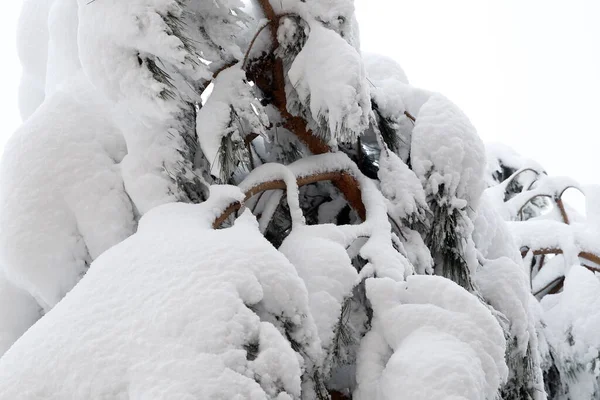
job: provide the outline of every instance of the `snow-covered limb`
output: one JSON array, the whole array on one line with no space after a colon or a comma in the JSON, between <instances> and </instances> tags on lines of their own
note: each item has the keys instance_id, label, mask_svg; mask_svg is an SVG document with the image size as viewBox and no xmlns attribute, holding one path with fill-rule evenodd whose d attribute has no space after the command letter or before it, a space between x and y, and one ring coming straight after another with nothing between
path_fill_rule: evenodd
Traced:
<instances>
[{"instance_id":1,"label":"snow-covered limb","mask_svg":"<svg viewBox=\"0 0 600 400\"><path fill-rule=\"evenodd\" d=\"M253 171L257 171L251 174L239 185L245 193L245 197L244 202L263 191L281 189L288 190L293 189L288 194L288 199L292 195L297 196L297 191L293 187L299 187L318 182L325 181L330 181L342 184L344 180L353 182L354 187L348 187L348 191L352 190L352 195L348 200L361 216L365 215L365 207L362 201L362 196L358 182L346 168L335 165L330 169L325 169L311 174L307 170L303 171L298 168L295 176L296 180L291 187L289 180L281 179L277 174L273 174L273 169L280 170L293 171L281 165L264 165ZM227 206L225 212L215 220L214 227L217 228L234 212L242 208L243 202L237 202ZM290 168L294 168L291 164Z\"/></svg>"}]
</instances>

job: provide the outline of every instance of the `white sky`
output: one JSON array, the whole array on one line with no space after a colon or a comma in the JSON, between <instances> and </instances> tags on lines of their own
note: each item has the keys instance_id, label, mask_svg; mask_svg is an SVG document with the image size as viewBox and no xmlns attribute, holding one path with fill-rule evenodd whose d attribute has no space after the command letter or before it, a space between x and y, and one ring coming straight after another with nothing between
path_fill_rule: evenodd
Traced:
<instances>
[{"instance_id":1,"label":"white sky","mask_svg":"<svg viewBox=\"0 0 600 400\"><path fill-rule=\"evenodd\" d=\"M412 83L421 87L441 92L458 104L469 116L485 141L500 141L537 160L553 175L569 175L585 183L600 183L596 175L599 168L598 155L600 122L600 0L356 0L363 49L392 56L402 65ZM0 147L20 123L17 107L17 91L20 69L16 55L15 28L21 1L7 1L3 8L5 17L0 25L0 52L3 56L0 73L2 92L0 99Z\"/></svg>"}]
</instances>

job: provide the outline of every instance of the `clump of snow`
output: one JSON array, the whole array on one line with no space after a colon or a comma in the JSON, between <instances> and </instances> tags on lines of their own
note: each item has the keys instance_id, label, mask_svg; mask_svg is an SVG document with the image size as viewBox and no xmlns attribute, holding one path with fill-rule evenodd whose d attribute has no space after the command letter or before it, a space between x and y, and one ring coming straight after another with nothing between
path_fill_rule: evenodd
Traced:
<instances>
[{"instance_id":1,"label":"clump of snow","mask_svg":"<svg viewBox=\"0 0 600 400\"><path fill-rule=\"evenodd\" d=\"M336 325L339 321L342 305L345 299L351 296L353 287L358 283L358 274L351 261L345 249L346 245L346 239L341 231L334 225L317 225L313 226L296 226L282 244L279 249L296 268L299 276L305 283L309 296L309 302L312 314L318 329L322 345L330 352Z\"/></svg>"},{"instance_id":2,"label":"clump of snow","mask_svg":"<svg viewBox=\"0 0 600 400\"><path fill-rule=\"evenodd\" d=\"M253 398L288 399L300 397L302 373L312 374L315 366L308 363L321 357L316 327L311 317L305 287L292 265L263 238L253 217L246 211L232 228L214 231L210 227L216 205L224 203L221 191L212 191L213 200L200 205L170 204L155 208L144 217L136 234L104 253L91 267L87 275L52 311L29 330L0 360L0 399L76 398L99 399L108 398ZM224 195L237 197L231 189ZM292 347L291 340L304 359Z\"/></svg>"},{"instance_id":3,"label":"clump of snow","mask_svg":"<svg viewBox=\"0 0 600 400\"><path fill-rule=\"evenodd\" d=\"M428 91L411 86L404 71L398 63L388 57L373 53L363 52L362 54L363 60L370 84L371 97L384 118L389 118L393 120L405 120L404 111L408 111L412 115L416 117L423 104L431 97L432 93Z\"/></svg>"},{"instance_id":4,"label":"clump of snow","mask_svg":"<svg viewBox=\"0 0 600 400\"><path fill-rule=\"evenodd\" d=\"M436 195L447 197L448 205L453 208L464 209L468 203L474 210L485 187L483 176L485 167L485 151L484 146L475 129L466 116L458 107L441 95L435 93L421 108L419 113L416 117L416 122L412 136L411 160L413 169L425 187L427 195Z\"/></svg>"},{"instance_id":5,"label":"clump of snow","mask_svg":"<svg viewBox=\"0 0 600 400\"><path fill-rule=\"evenodd\" d=\"M530 295L529 285L522 267L509 258L502 257L485 263L475 274L475 281L481 293L494 309L502 313L510 322L510 333L517 341L518 345L517 349L521 357L525 356L530 343L530 338L535 340L535 328L533 320L528 319Z\"/></svg>"},{"instance_id":6,"label":"clump of snow","mask_svg":"<svg viewBox=\"0 0 600 400\"><path fill-rule=\"evenodd\" d=\"M420 233L412 229L404 228L401 232L402 236L400 239L402 243L402 247L404 248L408 259L413 266L416 273L419 274L426 274L430 275L434 273L434 262L430 251L424 242Z\"/></svg>"},{"instance_id":7,"label":"clump of snow","mask_svg":"<svg viewBox=\"0 0 600 400\"><path fill-rule=\"evenodd\" d=\"M310 25L310 33L308 39L300 53L295 58L289 70L288 75L291 84L297 93L303 106L309 109L312 117L319 125L321 131L328 132L331 136L325 134L326 138L334 145L338 140L345 141L353 140L366 130L369 124L369 116L371 105L368 85L360 54L339 35L334 31L323 26L314 20Z\"/></svg>"},{"instance_id":8,"label":"clump of snow","mask_svg":"<svg viewBox=\"0 0 600 400\"><path fill-rule=\"evenodd\" d=\"M424 214L428 208L425 193L419 179L397 155L387 149L383 149L380 154L378 175L381 191L386 200L388 212L399 219L412 222L416 219L425 219Z\"/></svg>"},{"instance_id":9,"label":"clump of snow","mask_svg":"<svg viewBox=\"0 0 600 400\"><path fill-rule=\"evenodd\" d=\"M450 280L435 276L411 276L404 282L397 282L387 279L369 279L366 283L368 297L373 307L373 317L372 328L362 341L358 361L357 377L358 387L354 394L357 399L402 399L462 398L475 400L496 398L500 385L506 381L508 370L504 360L505 342L502 330L491 313L478 299Z\"/></svg>"},{"instance_id":10,"label":"clump of snow","mask_svg":"<svg viewBox=\"0 0 600 400\"><path fill-rule=\"evenodd\" d=\"M490 188L484 191L481 198L477 213L473 221L474 227L473 236L473 240L477 249L485 259L497 259L501 257L507 257L520 265L522 259L519 251L519 247L515 241L508 225L505 221L495 205L494 201L494 197L490 195Z\"/></svg>"},{"instance_id":11,"label":"clump of snow","mask_svg":"<svg viewBox=\"0 0 600 400\"><path fill-rule=\"evenodd\" d=\"M243 142L249 134L263 135L270 122L263 108L251 92L251 88L246 81L245 73L239 64L221 72L214 81L214 89L207 101L196 115L198 139L203 152L210 164L210 174L226 179L230 177L222 177L222 165L219 157L222 141L226 137Z\"/></svg>"},{"instance_id":12,"label":"clump of snow","mask_svg":"<svg viewBox=\"0 0 600 400\"><path fill-rule=\"evenodd\" d=\"M7 143L0 169L0 184L3 189L0 194L0 260L9 279L17 286L33 295L46 312L53 307L77 282L85 272L90 262L107 249L132 234L135 228L132 205L125 191L118 164L125 154L126 149L120 132L111 121L111 109L98 95L83 74L79 72L67 84L48 99L31 118L26 121Z\"/></svg>"}]
</instances>

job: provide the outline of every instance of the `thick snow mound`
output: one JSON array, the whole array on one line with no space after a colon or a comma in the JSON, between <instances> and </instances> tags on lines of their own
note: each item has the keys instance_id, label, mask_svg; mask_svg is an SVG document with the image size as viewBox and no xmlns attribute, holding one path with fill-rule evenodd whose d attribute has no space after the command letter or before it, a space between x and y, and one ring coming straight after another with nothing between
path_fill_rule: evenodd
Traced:
<instances>
[{"instance_id":1,"label":"thick snow mound","mask_svg":"<svg viewBox=\"0 0 600 400\"><path fill-rule=\"evenodd\" d=\"M316 328L309 315L307 293L293 266L261 236L255 219L247 212L238 219L232 228L215 231L210 228L214 215L219 212L218 204L209 200L201 205L171 204L154 209L143 218L137 233L105 253L93 263L87 275L58 305L27 332L0 360L0 399L141 399L298 399L301 391L302 358L293 350L283 331L296 343L307 360L318 358L320 352Z\"/></svg>"},{"instance_id":2,"label":"thick snow mound","mask_svg":"<svg viewBox=\"0 0 600 400\"><path fill-rule=\"evenodd\" d=\"M506 381L508 370L504 360L505 342L503 331L489 310L474 296L450 280L436 276L411 276L404 282L395 282L389 279L376 278L367 280L367 294L373 306L373 327L363 340L359 354L357 376L358 388L354 395L358 399L408 399L412 400L447 399L495 399L500 385Z\"/></svg>"},{"instance_id":3,"label":"thick snow mound","mask_svg":"<svg viewBox=\"0 0 600 400\"><path fill-rule=\"evenodd\" d=\"M32 294L46 311L56 304L76 283L86 271L88 264L105 250L129 236L135 229L131 203L124 189L118 164L125 154L125 148L121 134L110 121L110 110L97 95L83 74L79 73L64 87L47 100L37 111L12 137L6 146L0 169L0 226L0 258L8 278L16 285Z\"/></svg>"}]
</instances>

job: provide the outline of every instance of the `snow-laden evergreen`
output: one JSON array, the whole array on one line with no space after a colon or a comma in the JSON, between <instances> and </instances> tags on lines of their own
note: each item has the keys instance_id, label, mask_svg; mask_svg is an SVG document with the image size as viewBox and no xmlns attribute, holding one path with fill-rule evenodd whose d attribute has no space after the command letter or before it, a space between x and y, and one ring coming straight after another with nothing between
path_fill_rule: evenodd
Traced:
<instances>
[{"instance_id":1,"label":"snow-laden evergreen","mask_svg":"<svg viewBox=\"0 0 600 400\"><path fill-rule=\"evenodd\" d=\"M0 399L340 399L588 400L598 397L600 372L597 310L600 265L598 187L550 175L537 163L500 144L484 145L466 115L448 98L413 85L400 65L384 55L361 52L353 0L30 0L24 1L17 36L23 71L19 101L24 122L8 142L0 166ZM580 190L587 198L585 215L562 200L566 190Z\"/></svg>"}]
</instances>

